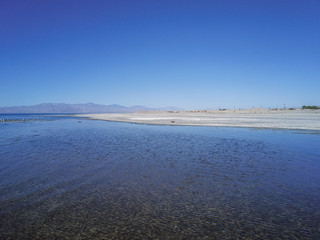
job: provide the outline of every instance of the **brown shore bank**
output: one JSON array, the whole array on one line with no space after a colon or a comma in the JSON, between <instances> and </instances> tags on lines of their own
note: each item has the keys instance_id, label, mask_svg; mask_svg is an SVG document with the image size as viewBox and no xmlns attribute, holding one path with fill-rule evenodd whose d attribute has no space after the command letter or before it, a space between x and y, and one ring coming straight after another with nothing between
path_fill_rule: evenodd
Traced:
<instances>
[{"instance_id":1,"label":"brown shore bank","mask_svg":"<svg viewBox=\"0 0 320 240\"><path fill-rule=\"evenodd\" d=\"M175 125L200 126L212 126L235 127L263 128L286 129L309 130L320 131L320 110L278 110L256 109L250 109L248 110L212 110L190 111L153 111L130 113L119 113L97 114L81 114L75 116L86 117L90 119L110 121L124 122L146 124Z\"/></svg>"}]
</instances>

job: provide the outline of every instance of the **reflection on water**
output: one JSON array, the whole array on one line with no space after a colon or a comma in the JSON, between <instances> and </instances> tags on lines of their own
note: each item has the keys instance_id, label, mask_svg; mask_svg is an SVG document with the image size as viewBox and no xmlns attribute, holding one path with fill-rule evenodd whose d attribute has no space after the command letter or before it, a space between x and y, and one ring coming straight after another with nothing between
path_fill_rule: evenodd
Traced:
<instances>
[{"instance_id":1,"label":"reflection on water","mask_svg":"<svg viewBox=\"0 0 320 240\"><path fill-rule=\"evenodd\" d=\"M319 223L320 219L320 152L319 147L320 135L297 134L293 131L251 130L247 129L225 128L152 126L84 120L80 123L76 120L69 119L56 121L0 124L0 239L186 239L242 239L246 238L255 239L315 239L320 237Z\"/></svg>"}]
</instances>

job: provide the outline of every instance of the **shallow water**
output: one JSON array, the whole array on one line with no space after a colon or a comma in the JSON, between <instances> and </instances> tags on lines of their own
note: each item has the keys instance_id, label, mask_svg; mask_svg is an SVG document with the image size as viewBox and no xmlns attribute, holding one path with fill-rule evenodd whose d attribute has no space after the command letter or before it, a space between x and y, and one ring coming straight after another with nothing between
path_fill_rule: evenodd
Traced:
<instances>
[{"instance_id":1,"label":"shallow water","mask_svg":"<svg viewBox=\"0 0 320 240\"><path fill-rule=\"evenodd\" d=\"M59 119L54 121L0 122L0 239L207 239L262 239L320 239L319 223L320 219L320 134L307 134L297 131L256 130L241 128L157 126L72 119Z\"/></svg>"}]
</instances>

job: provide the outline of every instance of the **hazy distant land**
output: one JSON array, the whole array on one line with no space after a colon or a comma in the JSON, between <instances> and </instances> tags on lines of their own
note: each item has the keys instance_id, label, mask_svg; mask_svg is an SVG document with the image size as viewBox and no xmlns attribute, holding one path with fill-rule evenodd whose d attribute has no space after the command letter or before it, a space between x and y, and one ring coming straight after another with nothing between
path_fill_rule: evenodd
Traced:
<instances>
[{"instance_id":1,"label":"hazy distant land","mask_svg":"<svg viewBox=\"0 0 320 240\"><path fill-rule=\"evenodd\" d=\"M143 106L134 106L128 107L120 105L115 104L109 105L104 105L91 103L81 104L76 104L54 103L43 103L39 104L30 106L22 106L4 107L0 107L0 113L6 114L27 113L129 113L139 111L163 110L178 110L178 108L172 107L155 108L151 108Z\"/></svg>"},{"instance_id":2,"label":"hazy distant land","mask_svg":"<svg viewBox=\"0 0 320 240\"><path fill-rule=\"evenodd\" d=\"M293 129L302 130L313 130L320 131L320 110L303 110L299 109L291 110L270 110L258 108L260 109L238 110L220 110L184 111L143 111L132 113L93 114L77 115L83 117L87 117L90 119L112 121L135 123L148 124L175 125L206 126L242 127L257 128Z\"/></svg>"}]
</instances>

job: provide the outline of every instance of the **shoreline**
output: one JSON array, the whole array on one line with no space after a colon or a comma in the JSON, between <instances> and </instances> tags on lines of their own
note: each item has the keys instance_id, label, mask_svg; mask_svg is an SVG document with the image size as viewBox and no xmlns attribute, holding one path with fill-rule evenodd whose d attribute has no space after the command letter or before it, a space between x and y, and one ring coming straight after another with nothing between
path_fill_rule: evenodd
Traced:
<instances>
[{"instance_id":1,"label":"shoreline","mask_svg":"<svg viewBox=\"0 0 320 240\"><path fill-rule=\"evenodd\" d=\"M320 110L275 110L250 109L250 110L231 111L233 110L221 111L157 111L129 113L83 114L79 114L73 115L79 117L85 117L92 120L100 120L118 122L122 122L142 124L181 126L203 126L226 127L239 127L252 128L275 129L305 130L320 131Z\"/></svg>"}]
</instances>

